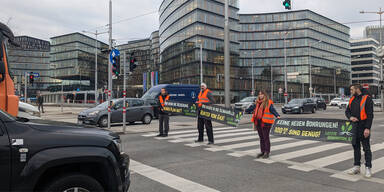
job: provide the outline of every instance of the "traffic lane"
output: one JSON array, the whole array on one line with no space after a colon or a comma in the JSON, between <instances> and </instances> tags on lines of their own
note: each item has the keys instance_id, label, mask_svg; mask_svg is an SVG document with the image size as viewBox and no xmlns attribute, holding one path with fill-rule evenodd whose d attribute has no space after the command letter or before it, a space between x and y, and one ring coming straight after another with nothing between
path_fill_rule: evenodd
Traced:
<instances>
[{"instance_id":1,"label":"traffic lane","mask_svg":"<svg viewBox=\"0 0 384 192\"><path fill-rule=\"evenodd\" d=\"M137 173L133 172L131 172L131 184L129 190L131 192L177 192L177 190L171 188L158 182L152 180Z\"/></svg>"},{"instance_id":2,"label":"traffic lane","mask_svg":"<svg viewBox=\"0 0 384 192\"><path fill-rule=\"evenodd\" d=\"M198 183L223 192L242 191L247 192L259 189L263 191L308 191L309 188L312 191L360 191L378 191L383 186L364 182L351 183L346 181L334 179L323 173L317 171L305 173L290 169L284 164L276 163L269 165L253 161L253 158L249 157L236 158L226 155L226 152L209 152L199 147L193 148L187 147L181 144L176 144L150 138L146 138L142 137L138 134L121 135L125 146L125 150L133 160L152 166L178 176Z\"/></svg>"}]
</instances>

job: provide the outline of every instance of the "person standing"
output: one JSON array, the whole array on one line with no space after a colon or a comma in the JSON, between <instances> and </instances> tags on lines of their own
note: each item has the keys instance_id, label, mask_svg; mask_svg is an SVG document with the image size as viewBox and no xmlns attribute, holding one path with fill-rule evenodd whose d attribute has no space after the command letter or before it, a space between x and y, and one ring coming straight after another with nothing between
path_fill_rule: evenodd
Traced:
<instances>
[{"instance_id":1,"label":"person standing","mask_svg":"<svg viewBox=\"0 0 384 192\"><path fill-rule=\"evenodd\" d=\"M214 144L214 140L212 124L211 120L203 118L198 117L198 122L197 126L198 130L199 133L198 138L195 142L202 142L205 140L203 139L204 133L204 125L205 127L208 138L208 145ZM210 90L208 88L207 90L207 85L204 83L202 83L201 86L201 90L198 96L198 100L197 102L199 111L203 104L206 105L210 105L214 103L214 99Z\"/></svg>"},{"instance_id":2,"label":"person standing","mask_svg":"<svg viewBox=\"0 0 384 192\"><path fill-rule=\"evenodd\" d=\"M157 137L166 137L168 136L169 126L169 114L166 112L164 110L165 103L170 99L170 97L167 92L165 88L161 88L161 93L158 98L159 114L159 135L158 133Z\"/></svg>"},{"instance_id":3,"label":"person standing","mask_svg":"<svg viewBox=\"0 0 384 192\"><path fill-rule=\"evenodd\" d=\"M258 97L258 98L255 102L255 106L252 117L251 121L253 122L253 128L255 131L257 130L260 140L260 145L261 153L257 154L257 158L262 158L266 159L269 158L270 150L270 140L269 136L271 127L274 122L274 117L279 118L280 118L280 116L276 110L273 105L273 101L269 99L269 98L268 94L264 91L260 91Z\"/></svg>"},{"instance_id":4,"label":"person standing","mask_svg":"<svg viewBox=\"0 0 384 192\"><path fill-rule=\"evenodd\" d=\"M365 167L366 165L365 173L365 177L370 178L372 174L371 170L372 166L372 154L370 146L370 139L371 131L370 131L374 117L373 112L373 102L370 96L362 92L362 86L359 84L354 84L350 86L351 99L350 97L348 108L346 108L345 115L352 123L353 128L352 129L353 136L352 137L352 144L354 151L354 167L348 171L348 174L355 175L360 173L361 157L361 145L362 143L365 159Z\"/></svg>"},{"instance_id":5,"label":"person standing","mask_svg":"<svg viewBox=\"0 0 384 192\"><path fill-rule=\"evenodd\" d=\"M42 93L38 93L37 100L38 108L39 112L45 113L44 112L43 104L44 100L43 102L43 98L41 94Z\"/></svg>"}]
</instances>

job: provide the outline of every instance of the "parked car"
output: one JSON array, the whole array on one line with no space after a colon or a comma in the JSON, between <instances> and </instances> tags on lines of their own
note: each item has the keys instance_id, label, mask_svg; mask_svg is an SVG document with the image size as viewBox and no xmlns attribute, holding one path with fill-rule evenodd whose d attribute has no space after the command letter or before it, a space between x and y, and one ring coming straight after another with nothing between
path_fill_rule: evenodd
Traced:
<instances>
[{"instance_id":1,"label":"parked car","mask_svg":"<svg viewBox=\"0 0 384 192\"><path fill-rule=\"evenodd\" d=\"M327 105L324 99L319 97L315 97L313 98L309 98L312 99L316 104L316 108L317 110L320 109L326 110L327 106Z\"/></svg>"},{"instance_id":2,"label":"parked car","mask_svg":"<svg viewBox=\"0 0 384 192\"><path fill-rule=\"evenodd\" d=\"M338 106L338 103L342 101L342 98L335 98L331 100L330 103L331 106Z\"/></svg>"},{"instance_id":3,"label":"parked car","mask_svg":"<svg viewBox=\"0 0 384 192\"><path fill-rule=\"evenodd\" d=\"M289 113L299 113L310 112L315 113L316 111L316 103L311 99L292 99L292 100L287 103L289 104L284 104L286 105L282 106L282 111L284 114Z\"/></svg>"},{"instance_id":4,"label":"parked car","mask_svg":"<svg viewBox=\"0 0 384 192\"><path fill-rule=\"evenodd\" d=\"M243 110L247 110L248 108L254 104L254 102L257 98L257 96L252 96L250 97L246 97L239 101L240 102L235 103L235 109Z\"/></svg>"},{"instance_id":5,"label":"parked car","mask_svg":"<svg viewBox=\"0 0 384 192\"><path fill-rule=\"evenodd\" d=\"M0 176L1 180L0 185L0 191L38 191L47 192L58 191L62 192L67 191L112 191L127 192L130 184L129 156L123 152L121 141L118 135L109 131L96 129L91 129L66 126L61 126L57 124L44 124L25 122L21 122L12 116L1 110L0 111Z\"/></svg>"},{"instance_id":6,"label":"parked car","mask_svg":"<svg viewBox=\"0 0 384 192\"><path fill-rule=\"evenodd\" d=\"M373 99L374 105L377 106L381 106L381 99Z\"/></svg>"},{"instance_id":7,"label":"parked car","mask_svg":"<svg viewBox=\"0 0 384 192\"><path fill-rule=\"evenodd\" d=\"M339 103L338 101L338 106L341 110L342 109L344 108L344 109L348 106L350 98L346 98L342 99Z\"/></svg>"},{"instance_id":8,"label":"parked car","mask_svg":"<svg viewBox=\"0 0 384 192\"><path fill-rule=\"evenodd\" d=\"M40 117L40 113L37 107L34 106L30 104L22 102L19 101L19 107L18 118L24 118L29 120L34 119L41 119Z\"/></svg>"},{"instance_id":9,"label":"parked car","mask_svg":"<svg viewBox=\"0 0 384 192\"><path fill-rule=\"evenodd\" d=\"M141 98L145 100L151 104L154 108L154 117L158 118L158 106L157 99L161 92L161 88L165 88L170 96L170 100L173 101L190 103L194 103L197 101L198 95L200 91L200 87L199 85L179 84L161 84L156 86L155 86L148 90Z\"/></svg>"},{"instance_id":10,"label":"parked car","mask_svg":"<svg viewBox=\"0 0 384 192\"><path fill-rule=\"evenodd\" d=\"M153 111L153 107L146 101L142 99L136 98L127 98L126 101L127 106L126 111L126 121L132 124L137 121L141 121L145 124L150 124L154 116ZM108 104L109 103L105 102L95 107L85 110L79 113L78 118L78 124L85 124L98 125L101 127L106 127L108 124ZM120 98L120 99L112 99L111 118L111 123L119 123L123 122L123 103L124 99Z\"/></svg>"}]
</instances>

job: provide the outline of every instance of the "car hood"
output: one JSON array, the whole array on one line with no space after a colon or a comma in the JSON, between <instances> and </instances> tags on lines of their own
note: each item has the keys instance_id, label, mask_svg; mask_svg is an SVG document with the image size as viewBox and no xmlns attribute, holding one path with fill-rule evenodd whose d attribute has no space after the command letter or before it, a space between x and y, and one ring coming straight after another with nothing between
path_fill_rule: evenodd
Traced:
<instances>
[{"instance_id":1,"label":"car hood","mask_svg":"<svg viewBox=\"0 0 384 192\"><path fill-rule=\"evenodd\" d=\"M300 104L285 104L284 107L292 108L295 107L300 107Z\"/></svg>"},{"instance_id":2,"label":"car hood","mask_svg":"<svg viewBox=\"0 0 384 192\"><path fill-rule=\"evenodd\" d=\"M235 103L235 105L248 105L253 103L251 102L237 102L239 103Z\"/></svg>"},{"instance_id":3,"label":"car hood","mask_svg":"<svg viewBox=\"0 0 384 192\"><path fill-rule=\"evenodd\" d=\"M94 108L90 108L80 112L79 115L85 115L95 111L102 111L106 110L106 108L102 108L92 107Z\"/></svg>"}]
</instances>

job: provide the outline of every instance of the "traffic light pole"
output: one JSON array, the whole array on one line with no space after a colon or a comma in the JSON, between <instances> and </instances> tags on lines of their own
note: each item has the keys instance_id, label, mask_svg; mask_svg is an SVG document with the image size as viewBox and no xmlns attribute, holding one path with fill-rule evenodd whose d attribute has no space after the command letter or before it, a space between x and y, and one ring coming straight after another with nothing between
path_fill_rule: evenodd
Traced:
<instances>
[{"instance_id":1,"label":"traffic light pole","mask_svg":"<svg viewBox=\"0 0 384 192\"><path fill-rule=\"evenodd\" d=\"M123 54L123 133L127 132L126 131L126 51L124 51Z\"/></svg>"},{"instance_id":2,"label":"traffic light pole","mask_svg":"<svg viewBox=\"0 0 384 192\"><path fill-rule=\"evenodd\" d=\"M112 81L112 65L110 59L108 59L108 129L111 129L111 99ZM112 49L112 0L110 0L109 3L109 40L109 51L113 50Z\"/></svg>"},{"instance_id":3,"label":"traffic light pole","mask_svg":"<svg viewBox=\"0 0 384 192\"><path fill-rule=\"evenodd\" d=\"M27 102L27 92L28 80L28 76L26 71L25 73L25 81L24 96L24 100L26 104Z\"/></svg>"},{"instance_id":4,"label":"traffic light pole","mask_svg":"<svg viewBox=\"0 0 384 192\"><path fill-rule=\"evenodd\" d=\"M229 0L225 0L225 15L224 34L224 82L225 80L224 87L224 93L225 107L229 108L230 106L230 52L229 48L230 44L229 35Z\"/></svg>"}]
</instances>

